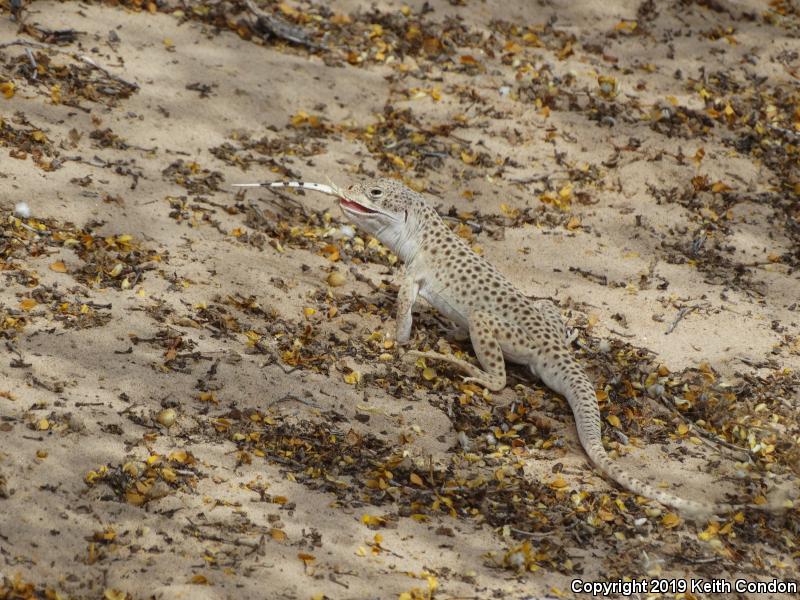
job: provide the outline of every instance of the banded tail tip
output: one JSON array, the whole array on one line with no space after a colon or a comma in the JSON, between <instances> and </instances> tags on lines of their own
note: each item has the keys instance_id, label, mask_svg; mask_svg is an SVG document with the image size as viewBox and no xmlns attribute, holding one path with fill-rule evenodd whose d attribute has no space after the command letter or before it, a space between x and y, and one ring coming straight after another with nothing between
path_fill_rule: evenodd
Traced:
<instances>
[{"instance_id":1,"label":"banded tail tip","mask_svg":"<svg viewBox=\"0 0 800 600\"><path fill-rule=\"evenodd\" d=\"M287 181L289 182L278 181L274 182L240 183L232 184L233 187L248 188L262 187L277 188L283 187L305 189L320 192L329 195L338 197L342 194L335 185L329 185L311 182Z\"/></svg>"}]
</instances>

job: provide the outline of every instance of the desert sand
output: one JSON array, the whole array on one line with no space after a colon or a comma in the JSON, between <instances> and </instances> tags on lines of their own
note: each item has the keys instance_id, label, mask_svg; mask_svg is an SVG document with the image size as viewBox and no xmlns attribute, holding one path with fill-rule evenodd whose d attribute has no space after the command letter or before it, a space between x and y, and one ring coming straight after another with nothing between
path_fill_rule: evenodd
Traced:
<instances>
[{"instance_id":1,"label":"desert sand","mask_svg":"<svg viewBox=\"0 0 800 600\"><path fill-rule=\"evenodd\" d=\"M260 23L243 2L34 2L19 13L0 2L0 598L402 598L573 598L572 582L635 579L797 581L800 577L799 277L800 257L800 16L793 2L726 1L682 2L474 0L263 3ZM552 297L577 335L574 348L599 392L607 450L631 472L690 499L783 504L775 516L748 510L697 523L611 485L584 458L567 404L516 367L502 393L486 393L443 364L414 364L392 342L397 261L382 246L352 230L330 199L318 194L233 189L232 183L294 179L349 184L379 175L398 177L429 197L453 227L531 297ZM418 306L411 347L474 354L431 309ZM778 598L790 595L668 591L637 598Z\"/></svg>"}]
</instances>

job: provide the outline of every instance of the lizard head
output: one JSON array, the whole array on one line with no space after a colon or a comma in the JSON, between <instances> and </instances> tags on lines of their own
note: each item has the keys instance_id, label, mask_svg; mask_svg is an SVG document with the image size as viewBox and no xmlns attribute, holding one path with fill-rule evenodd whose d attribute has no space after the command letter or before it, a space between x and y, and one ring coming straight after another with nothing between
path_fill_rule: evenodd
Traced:
<instances>
[{"instance_id":1,"label":"lizard head","mask_svg":"<svg viewBox=\"0 0 800 600\"><path fill-rule=\"evenodd\" d=\"M399 233L408 221L410 212L422 201L420 197L398 180L386 178L377 178L353 185L345 190L338 190L340 207L346 217L356 225L376 237L383 238L386 234Z\"/></svg>"}]
</instances>

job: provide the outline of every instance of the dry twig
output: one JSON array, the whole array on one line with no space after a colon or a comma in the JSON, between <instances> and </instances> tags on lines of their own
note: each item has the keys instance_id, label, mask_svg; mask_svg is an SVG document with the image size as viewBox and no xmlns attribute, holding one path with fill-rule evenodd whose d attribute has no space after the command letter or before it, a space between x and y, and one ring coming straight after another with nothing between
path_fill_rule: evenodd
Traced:
<instances>
[{"instance_id":1,"label":"dry twig","mask_svg":"<svg viewBox=\"0 0 800 600\"><path fill-rule=\"evenodd\" d=\"M47 44L25 40L13 40L13 41L0 44L0 49L13 46L20 46L28 48L35 48L47 50L57 53L67 55L101 72L111 79L129 87L134 90L138 90L140 87L137 83L130 82L112 73L107 69L96 62L91 58L87 56L63 50L50 44ZM33 60L28 52L29 59Z\"/></svg>"}]
</instances>

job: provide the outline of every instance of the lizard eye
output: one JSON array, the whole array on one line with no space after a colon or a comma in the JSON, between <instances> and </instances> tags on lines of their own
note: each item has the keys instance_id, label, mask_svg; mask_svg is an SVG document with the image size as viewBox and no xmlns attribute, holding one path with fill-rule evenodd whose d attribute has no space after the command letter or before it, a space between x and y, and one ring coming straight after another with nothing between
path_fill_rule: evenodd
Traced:
<instances>
[{"instance_id":1,"label":"lizard eye","mask_svg":"<svg viewBox=\"0 0 800 600\"><path fill-rule=\"evenodd\" d=\"M379 188L372 188L369 192L371 197L375 198L379 198L383 195L383 191Z\"/></svg>"}]
</instances>

